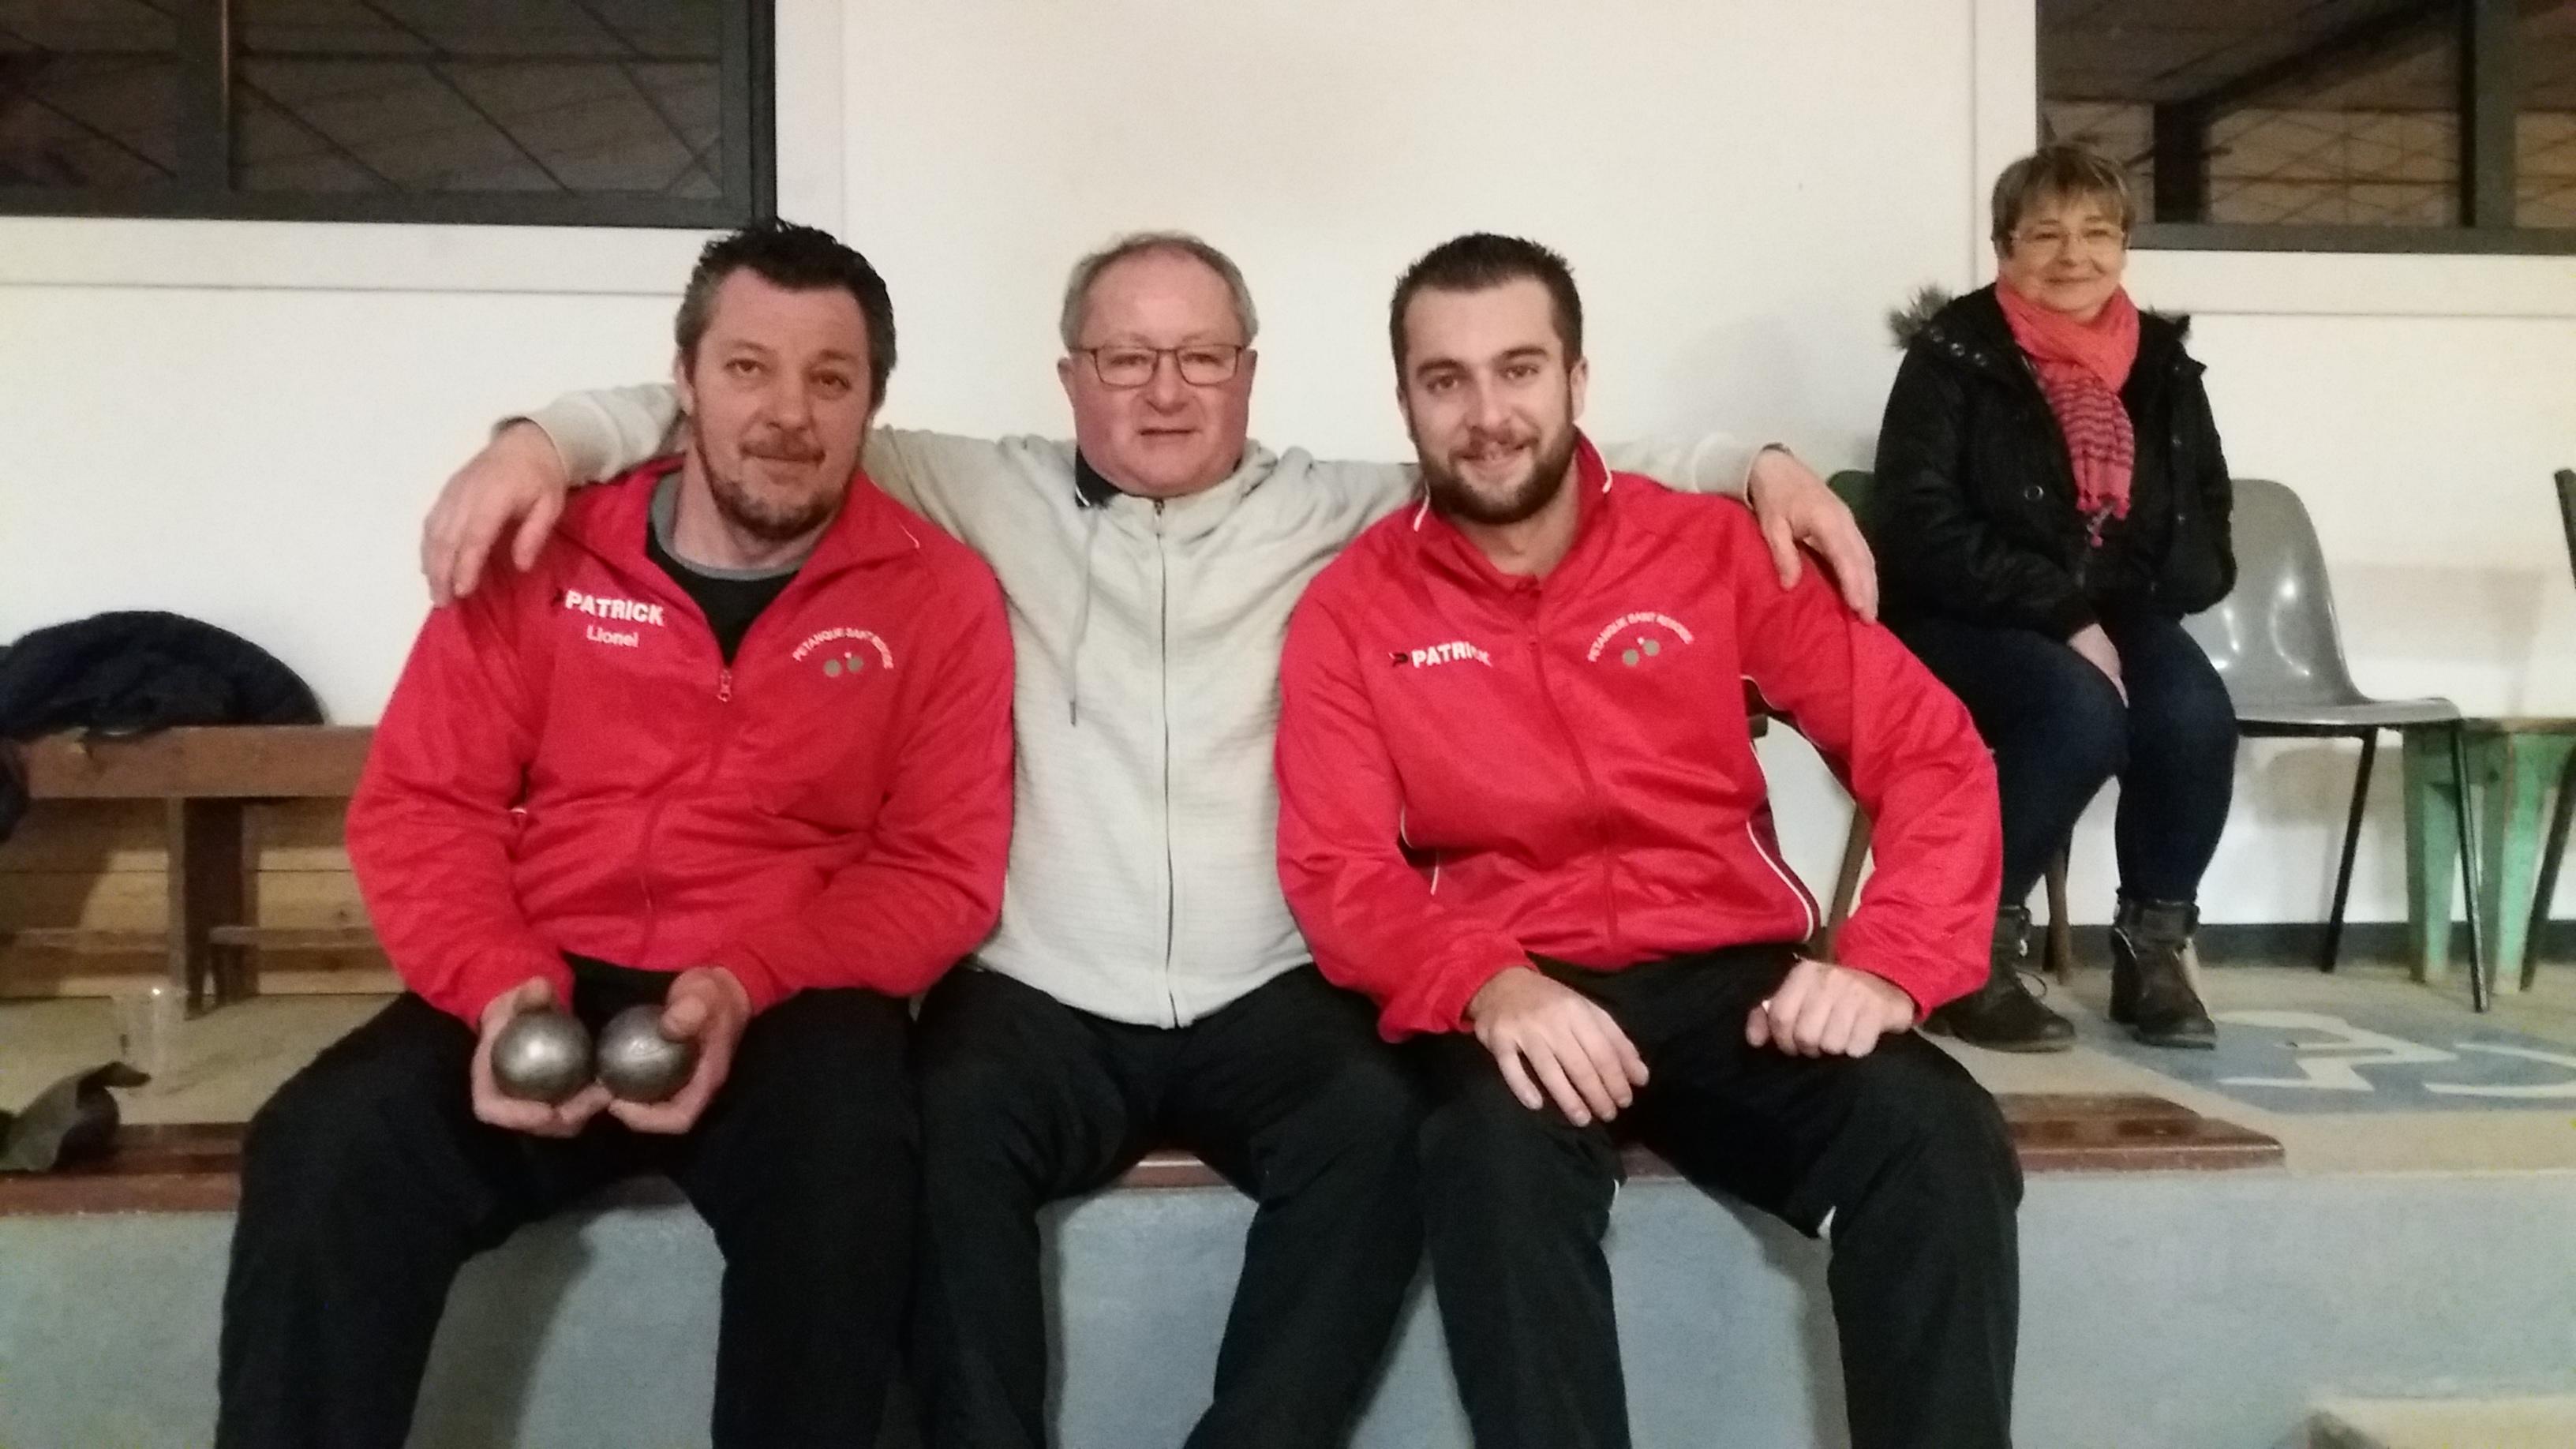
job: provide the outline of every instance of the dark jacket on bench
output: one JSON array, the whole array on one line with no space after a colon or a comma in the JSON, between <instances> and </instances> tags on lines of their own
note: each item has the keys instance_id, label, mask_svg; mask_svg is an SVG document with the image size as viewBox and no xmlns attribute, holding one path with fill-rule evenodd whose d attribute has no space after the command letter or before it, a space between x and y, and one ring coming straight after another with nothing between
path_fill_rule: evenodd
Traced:
<instances>
[{"instance_id":1,"label":"dark jacket on bench","mask_svg":"<svg viewBox=\"0 0 2576 1449\"><path fill-rule=\"evenodd\" d=\"M294 672L256 644L210 624L168 612L123 610L34 630L0 653L0 740L21 741L72 728L107 735L132 735L181 726L244 724L283 725L320 724L323 716L314 692ZM0 840L5 840L26 808L24 784L5 750L0 750Z\"/></svg>"}]
</instances>

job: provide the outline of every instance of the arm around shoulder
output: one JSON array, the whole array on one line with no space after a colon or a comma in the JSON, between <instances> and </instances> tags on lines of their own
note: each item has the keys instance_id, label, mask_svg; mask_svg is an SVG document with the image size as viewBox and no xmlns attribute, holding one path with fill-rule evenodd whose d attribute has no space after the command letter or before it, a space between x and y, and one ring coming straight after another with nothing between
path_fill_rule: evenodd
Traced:
<instances>
[{"instance_id":1,"label":"arm around shoulder","mask_svg":"<svg viewBox=\"0 0 2576 1449\"><path fill-rule=\"evenodd\" d=\"M918 430L878 428L869 433L861 465L871 481L891 498L978 550L991 547L994 524L1019 478L1011 450L1017 446L1044 448L1053 446L1033 441L1022 444ZM1068 464L1064 487L1073 487Z\"/></svg>"},{"instance_id":2,"label":"arm around shoulder","mask_svg":"<svg viewBox=\"0 0 2576 1449\"><path fill-rule=\"evenodd\" d=\"M570 481L577 485L612 477L678 448L684 425L677 388L669 383L655 383L562 395L528 417L555 446Z\"/></svg>"},{"instance_id":3,"label":"arm around shoulder","mask_svg":"<svg viewBox=\"0 0 2576 1449\"><path fill-rule=\"evenodd\" d=\"M679 410L675 390L664 384L561 397L531 417L505 420L484 447L446 482L425 523L421 540L421 566L435 604L445 606L475 591L504 532L513 534L512 555L520 570L531 568L561 512L568 488L628 469L671 448Z\"/></svg>"},{"instance_id":4,"label":"arm around shoulder","mask_svg":"<svg viewBox=\"0 0 2576 1449\"><path fill-rule=\"evenodd\" d=\"M1766 448L1721 431L1696 435L1628 440L1603 445L1603 460L1612 470L1647 476L1679 492L1748 498L1755 461Z\"/></svg>"}]
</instances>

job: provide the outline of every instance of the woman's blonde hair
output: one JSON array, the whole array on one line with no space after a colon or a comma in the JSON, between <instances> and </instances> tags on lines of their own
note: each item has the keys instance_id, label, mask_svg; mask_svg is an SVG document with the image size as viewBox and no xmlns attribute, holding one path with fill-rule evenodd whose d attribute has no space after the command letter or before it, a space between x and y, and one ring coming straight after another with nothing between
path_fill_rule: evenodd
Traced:
<instances>
[{"instance_id":1,"label":"woman's blonde hair","mask_svg":"<svg viewBox=\"0 0 2576 1449\"><path fill-rule=\"evenodd\" d=\"M2008 249L2011 237L2027 213L2045 204L2091 199L2115 218L2125 238L2134 228L2137 213L2124 168L2114 160L2078 143L2051 143L2007 166L1998 178L1992 196L1992 240L1999 250Z\"/></svg>"}]
</instances>

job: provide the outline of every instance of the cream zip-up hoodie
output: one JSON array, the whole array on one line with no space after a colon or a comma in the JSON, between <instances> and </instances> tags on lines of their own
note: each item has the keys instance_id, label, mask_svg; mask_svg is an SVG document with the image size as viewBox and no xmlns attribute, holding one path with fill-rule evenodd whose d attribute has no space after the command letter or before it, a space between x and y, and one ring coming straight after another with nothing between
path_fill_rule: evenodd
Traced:
<instances>
[{"instance_id":1,"label":"cream zip-up hoodie","mask_svg":"<svg viewBox=\"0 0 2576 1449\"><path fill-rule=\"evenodd\" d=\"M1253 443L1233 475L1203 492L1163 502L1122 494L1093 505L1077 491L1073 444L1027 436L996 441L881 428L870 437L862 465L879 488L976 549L1002 583L1015 649L1016 806L1001 921L977 959L1074 1007L1115 1021L1169 1027L1191 1023L1310 959L1278 885L1273 741L1279 706L1278 665L1291 611L1310 579L1365 527L1415 496L1414 470L1400 464L1318 462L1300 449L1276 455ZM673 389L650 386L568 396L535 415L576 479L599 479L672 449L679 416ZM1610 448L1610 464L1695 492L1743 493L1757 448L1715 434L1684 443Z\"/></svg>"}]
</instances>

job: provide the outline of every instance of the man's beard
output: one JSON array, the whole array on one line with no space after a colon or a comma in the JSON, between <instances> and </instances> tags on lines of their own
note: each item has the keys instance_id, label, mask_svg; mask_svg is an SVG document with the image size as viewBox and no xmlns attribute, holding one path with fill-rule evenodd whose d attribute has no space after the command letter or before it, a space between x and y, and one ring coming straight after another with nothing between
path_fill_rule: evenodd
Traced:
<instances>
[{"instance_id":1,"label":"man's beard","mask_svg":"<svg viewBox=\"0 0 2576 1449\"><path fill-rule=\"evenodd\" d=\"M759 496L741 476L720 471L707 451L702 437L692 434L691 447L708 482L711 497L720 515L733 527L766 543L783 544L803 538L830 520L845 498L848 484L803 499L774 501ZM824 455L820 447L774 428L744 441L742 456L807 465L821 461Z\"/></svg>"},{"instance_id":2,"label":"man's beard","mask_svg":"<svg viewBox=\"0 0 2576 1449\"><path fill-rule=\"evenodd\" d=\"M1568 478L1576 447L1576 431L1569 425L1553 438L1541 437L1532 456L1532 469L1520 484L1499 497L1480 493L1455 471L1417 446L1418 459L1431 505L1446 518L1489 527L1501 527L1523 522L1542 511L1557 498Z\"/></svg>"}]
</instances>

